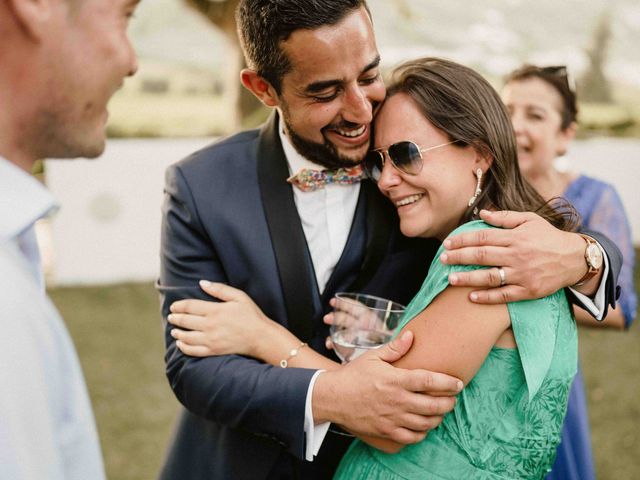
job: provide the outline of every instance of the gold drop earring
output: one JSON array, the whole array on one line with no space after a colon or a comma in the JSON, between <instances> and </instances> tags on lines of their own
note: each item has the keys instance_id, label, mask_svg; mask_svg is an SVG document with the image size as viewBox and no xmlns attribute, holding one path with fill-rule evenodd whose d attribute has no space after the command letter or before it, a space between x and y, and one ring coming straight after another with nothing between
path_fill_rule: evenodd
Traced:
<instances>
[{"instance_id":1,"label":"gold drop earring","mask_svg":"<svg viewBox=\"0 0 640 480\"><path fill-rule=\"evenodd\" d=\"M477 183L475 191L473 196L469 199L468 206L471 207L476 201L482 190L481 189L481 184L482 180L483 172L479 167L476 171ZM473 211L474 215L478 215L478 210L476 206Z\"/></svg>"}]
</instances>

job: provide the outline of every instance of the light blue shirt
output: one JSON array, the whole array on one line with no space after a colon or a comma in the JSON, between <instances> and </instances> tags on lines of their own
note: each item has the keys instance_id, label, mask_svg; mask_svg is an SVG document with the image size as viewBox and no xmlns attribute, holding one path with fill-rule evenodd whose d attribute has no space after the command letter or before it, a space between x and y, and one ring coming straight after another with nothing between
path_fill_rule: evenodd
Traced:
<instances>
[{"instance_id":1,"label":"light blue shirt","mask_svg":"<svg viewBox=\"0 0 640 480\"><path fill-rule=\"evenodd\" d=\"M48 191L35 179L0 156L0 306L0 323L1 327L0 348L0 480L103 480L105 476L98 438L90 402L78 359L70 337L60 316L44 292L40 262L33 227L36 221L54 209L53 199Z\"/></svg>"}]
</instances>

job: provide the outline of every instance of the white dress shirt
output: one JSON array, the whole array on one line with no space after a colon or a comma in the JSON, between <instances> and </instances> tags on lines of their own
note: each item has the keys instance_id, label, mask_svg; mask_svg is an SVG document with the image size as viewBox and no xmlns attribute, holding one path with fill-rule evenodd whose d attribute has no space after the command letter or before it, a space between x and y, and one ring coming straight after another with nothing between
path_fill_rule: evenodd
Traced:
<instances>
[{"instance_id":1,"label":"white dress shirt","mask_svg":"<svg viewBox=\"0 0 640 480\"><path fill-rule=\"evenodd\" d=\"M350 185L328 184L325 188L310 192L303 192L293 186L294 200L303 228L313 265L319 292L322 293L341 256L347 241L353 220L360 190L360 182ZM322 371L318 371L312 378L308 388L306 400L304 430L306 437L306 447L305 458L310 462L317 454L329 428L329 422L315 425L312 413L312 394L316 379ZM294 174L305 168L322 171L323 167L311 162L296 151L286 135L281 124L279 129L281 142L288 163L290 175Z\"/></svg>"},{"instance_id":2,"label":"white dress shirt","mask_svg":"<svg viewBox=\"0 0 640 480\"><path fill-rule=\"evenodd\" d=\"M87 391L73 344L61 318L44 292L39 255L33 227L35 222L54 208L54 202L48 191L35 179L0 156L0 295L2 335L0 339L0 383L2 390L0 397L0 478L15 480L103 480L105 475L95 423Z\"/></svg>"},{"instance_id":3,"label":"white dress shirt","mask_svg":"<svg viewBox=\"0 0 640 480\"><path fill-rule=\"evenodd\" d=\"M360 188L360 182L350 185L344 185L333 183L315 191L304 192L297 188L293 188L295 206L299 214L315 271L315 275L320 293L322 293L342 254L348 238L356 209ZM319 170L325 168L308 160L297 152L281 128L280 135L285 155L288 163L290 175L294 174L305 168Z\"/></svg>"}]
</instances>

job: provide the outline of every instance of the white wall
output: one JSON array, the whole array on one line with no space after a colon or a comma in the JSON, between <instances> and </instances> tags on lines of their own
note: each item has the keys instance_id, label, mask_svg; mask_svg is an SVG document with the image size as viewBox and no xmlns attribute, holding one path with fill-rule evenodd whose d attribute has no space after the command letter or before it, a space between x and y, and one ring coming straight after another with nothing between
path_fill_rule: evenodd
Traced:
<instances>
[{"instance_id":1,"label":"white wall","mask_svg":"<svg viewBox=\"0 0 640 480\"><path fill-rule=\"evenodd\" d=\"M49 277L54 284L94 284L127 281L148 281L157 277L159 261L159 237L165 168L212 141L208 139L135 140L110 140L105 154L97 160L52 160L45 162L46 182L62 208L51 221L51 269Z\"/></svg>"},{"instance_id":2,"label":"white wall","mask_svg":"<svg viewBox=\"0 0 640 480\"><path fill-rule=\"evenodd\" d=\"M613 185L621 196L627 215L631 224L633 238L635 246L640 246L640 139L620 139L598 138L593 140L576 141L571 144L568 157L570 168L605 181Z\"/></svg>"},{"instance_id":3,"label":"white wall","mask_svg":"<svg viewBox=\"0 0 640 480\"><path fill-rule=\"evenodd\" d=\"M178 140L174 139L142 140L110 140L106 153L99 160L51 161L46 162L47 184L62 207L51 223L50 249L52 253L49 279L58 284L93 284L126 281L148 281L157 278L159 259L159 235L164 169L170 164L209 143L209 139ZM640 140L599 139L573 142L569 160L573 168L608 181L618 188L631 221L635 244L640 245L640 164Z\"/></svg>"}]
</instances>

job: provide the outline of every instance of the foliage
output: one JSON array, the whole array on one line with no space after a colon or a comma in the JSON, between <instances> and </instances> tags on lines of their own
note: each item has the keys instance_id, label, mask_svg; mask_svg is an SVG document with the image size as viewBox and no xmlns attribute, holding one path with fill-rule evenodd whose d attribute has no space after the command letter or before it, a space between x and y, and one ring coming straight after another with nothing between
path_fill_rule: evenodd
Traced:
<instances>
[{"instance_id":1,"label":"foliage","mask_svg":"<svg viewBox=\"0 0 640 480\"><path fill-rule=\"evenodd\" d=\"M115 95L110 104L110 117L108 127L109 137L180 137L219 136L229 134L239 129L233 118L230 104L224 96L212 94L200 94L188 95L175 92L159 95L122 90ZM597 135L624 137L640 137L640 102L621 98L615 103L608 104L594 103L581 103L579 118L580 127L579 136L586 137ZM242 128L252 128L263 122L270 110L262 107L245 116L242 123ZM629 98L640 98L640 92L630 92Z\"/></svg>"},{"instance_id":2,"label":"foliage","mask_svg":"<svg viewBox=\"0 0 640 480\"><path fill-rule=\"evenodd\" d=\"M128 92L124 91L116 93L110 104L110 118L107 130L109 137L183 137L218 136L226 134L234 129L235 125L229 112L229 108L224 102L222 97L209 94L187 95L172 93L160 95Z\"/></svg>"},{"instance_id":3,"label":"foliage","mask_svg":"<svg viewBox=\"0 0 640 480\"><path fill-rule=\"evenodd\" d=\"M599 136L626 137L640 137L640 108L635 109L628 105L608 103L584 103L580 105L579 122L580 127L579 132L580 137Z\"/></svg>"}]
</instances>

